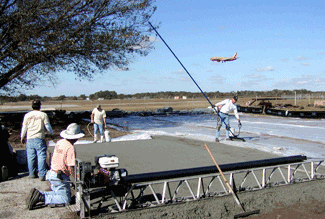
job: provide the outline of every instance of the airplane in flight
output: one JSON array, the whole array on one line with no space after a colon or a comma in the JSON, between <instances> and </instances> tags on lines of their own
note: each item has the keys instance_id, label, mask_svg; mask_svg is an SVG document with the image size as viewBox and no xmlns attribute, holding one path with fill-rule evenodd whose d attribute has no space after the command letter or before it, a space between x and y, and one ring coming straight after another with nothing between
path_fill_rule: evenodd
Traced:
<instances>
[{"instance_id":1,"label":"airplane in flight","mask_svg":"<svg viewBox=\"0 0 325 219\"><path fill-rule=\"evenodd\" d=\"M221 62L219 61L224 62L229 61L233 61L237 59L237 52L233 55L235 56L229 57L213 57L209 60L214 61Z\"/></svg>"}]
</instances>

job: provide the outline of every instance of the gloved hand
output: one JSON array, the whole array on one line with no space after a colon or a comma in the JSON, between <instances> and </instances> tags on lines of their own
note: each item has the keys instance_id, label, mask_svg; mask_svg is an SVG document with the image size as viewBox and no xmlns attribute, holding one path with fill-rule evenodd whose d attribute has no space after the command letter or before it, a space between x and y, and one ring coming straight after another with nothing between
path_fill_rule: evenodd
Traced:
<instances>
[{"instance_id":1,"label":"gloved hand","mask_svg":"<svg viewBox=\"0 0 325 219\"><path fill-rule=\"evenodd\" d=\"M218 113L220 112L220 109L218 107L214 107L214 111Z\"/></svg>"}]
</instances>

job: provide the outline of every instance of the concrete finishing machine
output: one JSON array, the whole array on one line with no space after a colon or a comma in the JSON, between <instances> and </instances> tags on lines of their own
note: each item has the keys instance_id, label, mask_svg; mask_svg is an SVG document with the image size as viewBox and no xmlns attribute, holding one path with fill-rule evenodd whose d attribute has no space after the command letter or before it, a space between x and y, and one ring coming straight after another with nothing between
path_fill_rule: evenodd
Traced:
<instances>
[{"instance_id":1,"label":"concrete finishing machine","mask_svg":"<svg viewBox=\"0 0 325 219\"><path fill-rule=\"evenodd\" d=\"M117 156L108 154L95 156L95 165L91 166L91 162L87 161L76 160L76 172L74 184L76 193L76 204L70 207L72 211L80 211L80 218L88 217L99 212L112 213L126 211L133 209L159 206L203 199L208 197L230 195L229 191L222 181L217 166L211 166L165 171L144 173L128 175L128 170L119 167L119 160ZM299 155L297 156L283 157L219 165L222 171L224 176L229 179L229 183L235 193L262 189L270 187L314 180L325 177L324 168L319 168L324 160L310 160L303 156ZM238 214L238 218L246 214ZM196 189L192 189L195 185Z\"/></svg>"}]
</instances>

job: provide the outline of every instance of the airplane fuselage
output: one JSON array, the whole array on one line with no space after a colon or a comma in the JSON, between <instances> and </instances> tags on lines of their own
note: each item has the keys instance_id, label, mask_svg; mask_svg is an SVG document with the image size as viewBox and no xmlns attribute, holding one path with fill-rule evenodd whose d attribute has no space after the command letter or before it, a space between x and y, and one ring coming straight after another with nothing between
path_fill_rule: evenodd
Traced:
<instances>
[{"instance_id":1,"label":"airplane fuselage","mask_svg":"<svg viewBox=\"0 0 325 219\"><path fill-rule=\"evenodd\" d=\"M213 57L209 60L213 61L222 62L222 63L228 61L233 61L237 59L237 51L234 56L230 57Z\"/></svg>"}]
</instances>

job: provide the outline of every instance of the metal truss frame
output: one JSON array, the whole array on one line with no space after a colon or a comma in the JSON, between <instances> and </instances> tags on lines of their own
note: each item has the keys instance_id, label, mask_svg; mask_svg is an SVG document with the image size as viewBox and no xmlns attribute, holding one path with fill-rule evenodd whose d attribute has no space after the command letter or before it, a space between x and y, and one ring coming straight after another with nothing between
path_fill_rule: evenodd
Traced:
<instances>
[{"instance_id":1,"label":"metal truss frame","mask_svg":"<svg viewBox=\"0 0 325 219\"><path fill-rule=\"evenodd\" d=\"M81 217L90 216L91 209L100 209L106 201L107 212L111 213L125 211L136 208L142 208L159 206L167 204L175 204L180 202L193 201L209 197L230 195L230 191L226 187L218 172L214 174L202 175L189 177L169 179L142 183L135 183L128 187L124 196L119 196L115 195L114 191L107 188L97 189L97 193L100 197L91 194L91 189L82 189L82 184L78 184L80 188L77 188L78 203ZM303 162L257 168L252 169L224 172L224 174L228 180L234 191L242 192L263 189L269 187L282 186L292 184L298 182L306 182L318 179L323 179L325 176L325 168L321 166L324 160L308 160ZM93 200L97 198L101 199L93 202Z\"/></svg>"}]
</instances>

